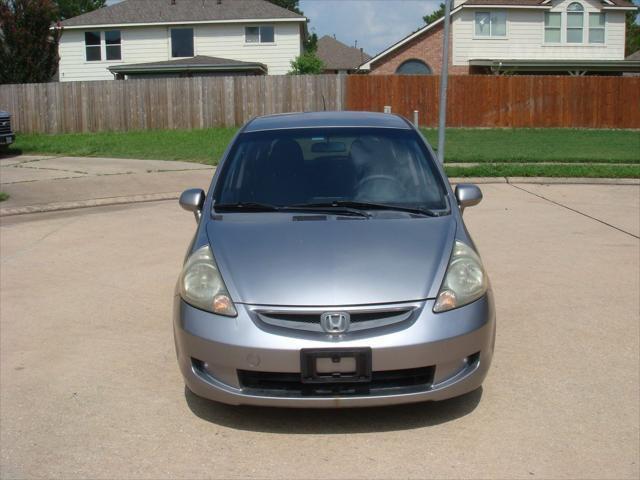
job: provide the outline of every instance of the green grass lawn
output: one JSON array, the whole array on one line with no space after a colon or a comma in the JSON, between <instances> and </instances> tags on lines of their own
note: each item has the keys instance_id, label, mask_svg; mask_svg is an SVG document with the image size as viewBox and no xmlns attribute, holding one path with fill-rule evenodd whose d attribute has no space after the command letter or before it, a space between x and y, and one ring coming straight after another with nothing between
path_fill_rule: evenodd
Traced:
<instances>
[{"instance_id":1,"label":"green grass lawn","mask_svg":"<svg viewBox=\"0 0 640 480\"><path fill-rule=\"evenodd\" d=\"M450 177L575 177L598 178L640 178L640 164L632 165L560 165L548 164L544 165L528 164L487 164L470 167L460 167L445 164L446 173Z\"/></svg>"},{"instance_id":2,"label":"green grass lawn","mask_svg":"<svg viewBox=\"0 0 640 480\"><path fill-rule=\"evenodd\" d=\"M570 162L625 163L640 163L640 131L622 130L537 129L448 129L445 151L445 163L474 162L539 162L566 163ZM437 129L422 130L431 144L437 147Z\"/></svg>"},{"instance_id":3,"label":"green grass lawn","mask_svg":"<svg viewBox=\"0 0 640 480\"><path fill-rule=\"evenodd\" d=\"M448 129L447 134L446 160L448 173L453 176L537 176L640 177L640 131L620 130L532 129ZM74 156L93 156L190 161L216 165L237 128L216 128L199 130L146 131L48 135L36 134L18 134L14 148L26 154L54 154ZM425 129L424 134L433 146L437 145L437 130ZM606 163L611 165L533 165L540 162L549 163ZM463 162L484 164L468 168L457 167L453 164ZM625 166L615 166L620 163L633 164ZM508 165L516 163L532 165Z\"/></svg>"},{"instance_id":4,"label":"green grass lawn","mask_svg":"<svg viewBox=\"0 0 640 480\"><path fill-rule=\"evenodd\" d=\"M121 132L107 132L83 134L62 134L54 135L32 134L18 134L13 149L21 151L25 154L57 154L61 155L170 160L176 160L212 164L217 164L227 145L238 130L234 128L216 128L199 130L160 130Z\"/></svg>"}]
</instances>

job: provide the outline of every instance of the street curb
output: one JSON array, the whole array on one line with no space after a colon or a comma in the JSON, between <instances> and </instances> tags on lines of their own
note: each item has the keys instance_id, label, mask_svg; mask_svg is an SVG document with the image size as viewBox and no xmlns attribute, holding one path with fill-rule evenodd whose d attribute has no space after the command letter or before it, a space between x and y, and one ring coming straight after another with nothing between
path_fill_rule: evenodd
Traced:
<instances>
[{"instance_id":1,"label":"street curb","mask_svg":"<svg viewBox=\"0 0 640 480\"><path fill-rule=\"evenodd\" d=\"M107 206L120 205L178 199L181 192L173 192L169 193L163 193L104 198L88 200L61 202L55 202L47 204L31 205L29 206L0 208L0 217L3 217L36 213L43 213L96 207Z\"/></svg>"},{"instance_id":2,"label":"street curb","mask_svg":"<svg viewBox=\"0 0 640 480\"><path fill-rule=\"evenodd\" d=\"M178 198L181 192L163 193L103 198L87 200L62 202L15 207L0 208L0 217L4 217L36 213L43 213L96 207L131 204L157 201L174 200ZM627 185L635 186L640 185L640 179L581 178L525 177L451 177L449 180L451 184L467 183L484 184L559 184L592 185Z\"/></svg>"}]
</instances>

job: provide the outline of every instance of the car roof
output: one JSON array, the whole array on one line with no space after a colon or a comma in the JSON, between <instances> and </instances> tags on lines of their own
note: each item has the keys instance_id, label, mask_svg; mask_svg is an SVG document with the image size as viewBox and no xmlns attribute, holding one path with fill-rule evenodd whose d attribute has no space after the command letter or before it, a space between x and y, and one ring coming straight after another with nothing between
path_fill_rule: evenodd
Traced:
<instances>
[{"instance_id":1,"label":"car roof","mask_svg":"<svg viewBox=\"0 0 640 480\"><path fill-rule=\"evenodd\" d=\"M402 116L375 112L336 111L324 111L322 112L290 113L264 116L253 119L244 127L244 132L251 132L271 130L307 128L346 127L369 127L378 128L411 129L410 125Z\"/></svg>"}]
</instances>

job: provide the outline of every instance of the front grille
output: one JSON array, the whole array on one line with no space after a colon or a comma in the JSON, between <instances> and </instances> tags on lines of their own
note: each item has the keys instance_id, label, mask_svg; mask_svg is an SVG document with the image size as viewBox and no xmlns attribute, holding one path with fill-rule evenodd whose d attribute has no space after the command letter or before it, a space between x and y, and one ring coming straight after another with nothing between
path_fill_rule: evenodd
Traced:
<instances>
[{"instance_id":1,"label":"front grille","mask_svg":"<svg viewBox=\"0 0 640 480\"><path fill-rule=\"evenodd\" d=\"M1 119L0 117L0 134L7 134L11 133L11 125L10 118L6 117L2 117Z\"/></svg>"},{"instance_id":2,"label":"front grille","mask_svg":"<svg viewBox=\"0 0 640 480\"><path fill-rule=\"evenodd\" d=\"M242 370L237 371L240 384L247 394L271 396L333 396L400 394L428 390L433 382L435 366L400 370L372 372L371 382L362 384L335 383L317 384L302 384L300 373L259 372Z\"/></svg>"},{"instance_id":3,"label":"front grille","mask_svg":"<svg viewBox=\"0 0 640 480\"><path fill-rule=\"evenodd\" d=\"M411 320L416 307L405 307L403 308L397 308L381 310L359 311L350 311L350 326L347 332L353 332L392 325ZM278 311L256 311L257 316L259 321L265 324L282 328L324 333L320 321L322 312L300 312Z\"/></svg>"}]
</instances>

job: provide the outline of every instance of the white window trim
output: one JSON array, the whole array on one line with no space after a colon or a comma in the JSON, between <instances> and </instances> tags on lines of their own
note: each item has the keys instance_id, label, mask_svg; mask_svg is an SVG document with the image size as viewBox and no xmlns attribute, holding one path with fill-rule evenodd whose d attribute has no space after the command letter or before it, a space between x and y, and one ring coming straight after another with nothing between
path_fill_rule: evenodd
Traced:
<instances>
[{"instance_id":1,"label":"white window trim","mask_svg":"<svg viewBox=\"0 0 640 480\"><path fill-rule=\"evenodd\" d=\"M591 12L587 12L587 22L586 43L590 46L603 47L607 45L607 35L608 31L607 27L608 21L608 17L607 12L603 11L597 12L589 11ZM592 13L598 13L604 15L604 27L602 28L604 31L604 41L600 43L598 42L590 42L589 37L589 33L591 29L590 22L589 18Z\"/></svg>"},{"instance_id":2,"label":"white window trim","mask_svg":"<svg viewBox=\"0 0 640 480\"><path fill-rule=\"evenodd\" d=\"M83 46L83 52L84 64L88 65L101 64L113 64L124 63L125 58L123 44L124 46L124 30L117 28L110 28L105 30L95 29L84 29L82 38ZM107 31L120 31L120 43L121 59L117 60L106 60L106 47L105 32ZM99 32L100 38L100 46L101 60L87 60L86 51L87 46L84 34L87 32ZM98 45L92 46L97 47Z\"/></svg>"},{"instance_id":3,"label":"white window trim","mask_svg":"<svg viewBox=\"0 0 640 480\"><path fill-rule=\"evenodd\" d=\"M104 62L105 57L102 46L103 42L103 38L104 36L102 31L98 30L84 30L82 36L84 64L96 64ZM86 34L91 32L98 32L100 39L100 45L87 45L86 38ZM87 60L87 48L95 48L99 46L100 52L100 56L101 54L100 60Z\"/></svg>"},{"instance_id":4,"label":"white window trim","mask_svg":"<svg viewBox=\"0 0 640 480\"><path fill-rule=\"evenodd\" d=\"M192 58L198 55L197 50L197 28L187 25L185 26L179 26L169 27L167 31L168 43L168 59L171 60L175 59ZM193 30L193 56L180 57L176 57L172 56L172 38L171 31L175 29L189 29Z\"/></svg>"},{"instance_id":5,"label":"white window trim","mask_svg":"<svg viewBox=\"0 0 640 480\"><path fill-rule=\"evenodd\" d=\"M563 28L564 24L563 19L563 12L558 12L549 11L545 12L542 12L542 40L543 46L562 46L563 44L564 35ZM559 26L560 34L560 40L557 42L546 42L546 31L545 18L547 13L556 13L560 14L560 28Z\"/></svg>"},{"instance_id":6,"label":"white window trim","mask_svg":"<svg viewBox=\"0 0 640 480\"><path fill-rule=\"evenodd\" d=\"M568 5L561 10L549 11L549 13L561 13L561 42L545 42L544 12L542 12L541 22L542 26L542 40L541 47L571 48L607 48L608 22L606 12L602 10L590 10L586 8L584 2L574 0L568 3L578 3L582 5L583 9L583 38L581 43L571 43L567 42L567 14L569 13L567 10ZM604 39L604 43L589 43L589 13L601 13L605 14Z\"/></svg>"},{"instance_id":7,"label":"white window trim","mask_svg":"<svg viewBox=\"0 0 640 480\"><path fill-rule=\"evenodd\" d=\"M116 28L112 29L108 29L101 32L101 45L104 52L104 62L111 63L123 63L124 56L123 43L123 30ZM120 48L120 59L116 60L108 60L107 56L106 31L118 31L120 34L120 44L113 44L110 46L114 46L118 45Z\"/></svg>"},{"instance_id":8,"label":"white window trim","mask_svg":"<svg viewBox=\"0 0 640 480\"><path fill-rule=\"evenodd\" d=\"M508 11L499 9L495 9L491 10L475 10L472 19L473 36L472 39L475 40L480 40L501 41L508 40L510 31L509 23L509 18ZM481 36L476 34L476 15L482 13L489 14L491 17L491 13L495 13L500 12L505 14L505 36L497 36L491 35L491 21L490 24L490 34L486 36Z\"/></svg>"},{"instance_id":9,"label":"white window trim","mask_svg":"<svg viewBox=\"0 0 640 480\"><path fill-rule=\"evenodd\" d=\"M275 24L264 23L262 24L248 24L243 26L242 33L244 37L244 45L248 47L265 46L273 46L277 45L277 30ZM260 27L272 27L274 32L274 42L261 42L261 34ZM247 42L246 28L250 27L258 27L259 31L259 41L251 43L252 42Z\"/></svg>"},{"instance_id":10,"label":"white window trim","mask_svg":"<svg viewBox=\"0 0 640 480\"><path fill-rule=\"evenodd\" d=\"M584 45L586 43L585 40L585 18L588 19L587 12L584 6L581 2L576 2L574 1L568 4L570 5L576 3L580 4L583 10L580 12L569 12L565 7L564 14L565 21L564 36L564 43L570 46L580 45ZM569 30L578 30L578 27L569 27L568 22L569 14L575 14L580 13L582 16L582 25L581 29L582 35L582 42L568 42L568 34Z\"/></svg>"}]
</instances>

